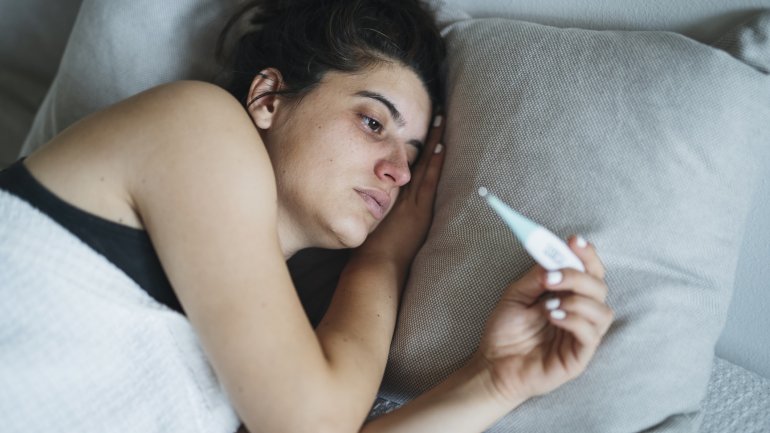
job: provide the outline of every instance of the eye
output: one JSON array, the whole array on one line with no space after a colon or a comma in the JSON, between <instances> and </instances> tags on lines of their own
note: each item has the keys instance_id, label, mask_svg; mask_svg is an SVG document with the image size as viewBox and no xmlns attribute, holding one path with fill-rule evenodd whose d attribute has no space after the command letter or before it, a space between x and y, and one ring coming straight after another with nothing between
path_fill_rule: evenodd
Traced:
<instances>
[{"instance_id":1,"label":"eye","mask_svg":"<svg viewBox=\"0 0 770 433\"><path fill-rule=\"evenodd\" d=\"M372 131L379 134L382 130L382 125L380 122L375 119L365 115L361 115L361 118L364 125Z\"/></svg>"}]
</instances>

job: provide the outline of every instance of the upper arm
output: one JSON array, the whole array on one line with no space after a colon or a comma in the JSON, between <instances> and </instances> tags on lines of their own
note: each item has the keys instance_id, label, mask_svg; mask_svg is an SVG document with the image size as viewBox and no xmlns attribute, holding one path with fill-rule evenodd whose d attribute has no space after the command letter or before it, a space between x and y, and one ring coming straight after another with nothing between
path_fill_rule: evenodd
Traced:
<instances>
[{"instance_id":1,"label":"upper arm","mask_svg":"<svg viewBox=\"0 0 770 433\"><path fill-rule=\"evenodd\" d=\"M182 88L169 90L180 108L171 114L163 114L168 108L163 101L148 101L147 115L150 124L152 113L163 118L165 123L156 134L157 141L139 154L132 179L131 194L164 268L216 372L244 421L253 416L264 421L267 415L282 417L281 395L296 395L290 385L300 386L296 372L307 371L306 383L312 383L313 373L322 376L323 353L295 292L280 248L277 231L277 203L275 181L269 158L256 129L236 101L220 90Z\"/></svg>"}]
</instances>

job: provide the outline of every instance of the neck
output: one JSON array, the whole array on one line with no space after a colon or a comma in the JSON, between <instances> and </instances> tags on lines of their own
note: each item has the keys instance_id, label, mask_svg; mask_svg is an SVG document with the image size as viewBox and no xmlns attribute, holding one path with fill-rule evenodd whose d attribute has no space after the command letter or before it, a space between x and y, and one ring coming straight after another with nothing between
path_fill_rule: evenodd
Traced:
<instances>
[{"instance_id":1,"label":"neck","mask_svg":"<svg viewBox=\"0 0 770 433\"><path fill-rule=\"evenodd\" d=\"M283 207L279 205L278 211L277 228L280 248L286 261L300 250L310 246L306 239L301 235L301 231L298 229L299 225L292 219L287 211Z\"/></svg>"}]
</instances>

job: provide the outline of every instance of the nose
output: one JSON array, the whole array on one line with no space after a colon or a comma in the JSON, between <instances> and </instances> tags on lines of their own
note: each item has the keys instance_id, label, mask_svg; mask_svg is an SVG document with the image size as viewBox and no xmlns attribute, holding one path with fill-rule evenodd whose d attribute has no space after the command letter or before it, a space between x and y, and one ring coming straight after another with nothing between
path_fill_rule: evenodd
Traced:
<instances>
[{"instance_id":1,"label":"nose","mask_svg":"<svg viewBox=\"0 0 770 433\"><path fill-rule=\"evenodd\" d=\"M395 186L400 187L405 185L411 180L411 172L408 163L407 158L405 154L401 154L397 155L391 155L390 158L384 158L378 161L375 166L375 173L379 179L388 182L392 182Z\"/></svg>"}]
</instances>

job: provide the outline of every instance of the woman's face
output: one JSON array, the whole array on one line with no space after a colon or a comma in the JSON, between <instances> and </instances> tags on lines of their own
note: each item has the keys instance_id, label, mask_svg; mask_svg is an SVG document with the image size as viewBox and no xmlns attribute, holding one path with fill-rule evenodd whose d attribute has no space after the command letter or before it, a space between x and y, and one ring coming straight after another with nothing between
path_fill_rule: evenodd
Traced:
<instances>
[{"instance_id":1,"label":"woman's face","mask_svg":"<svg viewBox=\"0 0 770 433\"><path fill-rule=\"evenodd\" d=\"M333 248L358 246L390 211L401 187L410 181L411 173L410 166L416 162L430 122L431 104L427 91L418 76L408 67L387 63L355 74L334 72L327 73L321 82L295 104L284 101L276 106L271 125L261 132L276 173L280 218L293 226L296 237L307 246L319 246Z\"/></svg>"}]
</instances>

